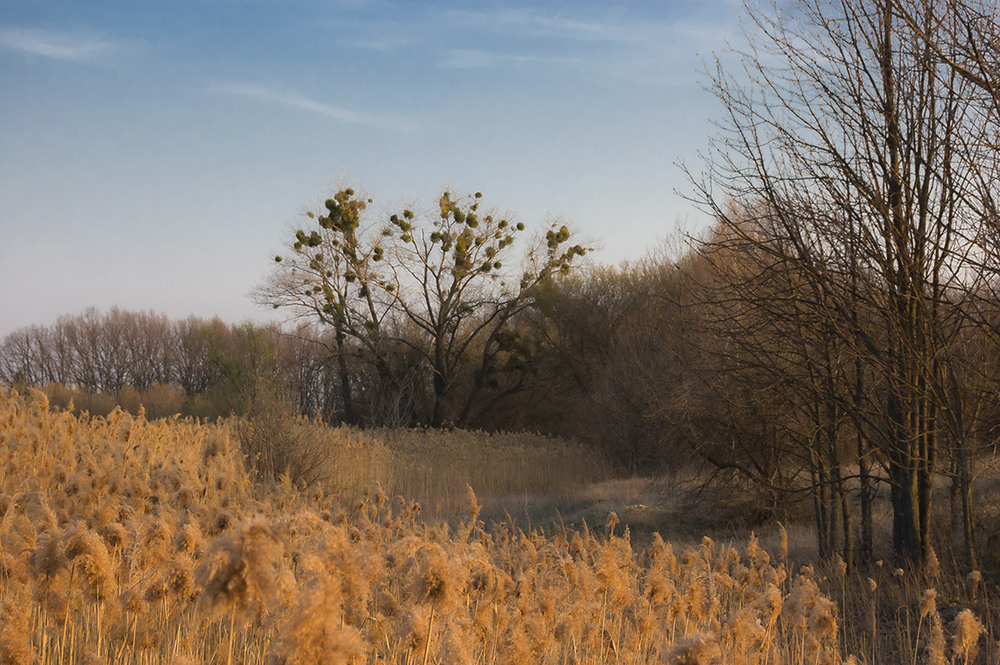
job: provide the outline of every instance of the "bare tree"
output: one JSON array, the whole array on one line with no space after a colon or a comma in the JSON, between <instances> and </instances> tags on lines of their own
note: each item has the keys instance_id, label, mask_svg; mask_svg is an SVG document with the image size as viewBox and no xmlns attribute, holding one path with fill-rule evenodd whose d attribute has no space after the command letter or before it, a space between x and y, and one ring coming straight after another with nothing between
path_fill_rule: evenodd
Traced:
<instances>
[{"instance_id":1,"label":"bare tree","mask_svg":"<svg viewBox=\"0 0 1000 665\"><path fill-rule=\"evenodd\" d=\"M787 298L740 296L758 320L816 332L807 338L768 336L777 351L789 356L798 387L808 387L814 399L813 423L824 442L833 479L820 477L813 489L844 487L837 473L847 463L878 462L887 475L893 501L893 549L902 560L920 563L930 552L931 491L942 449L961 457L967 449L963 396L948 351L960 329L959 295L975 288L969 262L976 256L977 210L968 203L983 164L969 162L986 131L979 115L971 112L969 84L936 59L928 41L914 37L893 1L804 0L768 16L756 16L750 50L742 58L746 78L735 78L719 67L713 83L725 113L721 135L708 157L706 178L697 180L698 199L712 211L724 231L720 244L749 249L751 284L786 283ZM929 31L947 30L951 19L936 3L908 2L908 16ZM839 429L848 421L861 441L856 458L833 460L829 454L845 451ZM808 352L790 356L793 344Z\"/></svg>"}]
</instances>

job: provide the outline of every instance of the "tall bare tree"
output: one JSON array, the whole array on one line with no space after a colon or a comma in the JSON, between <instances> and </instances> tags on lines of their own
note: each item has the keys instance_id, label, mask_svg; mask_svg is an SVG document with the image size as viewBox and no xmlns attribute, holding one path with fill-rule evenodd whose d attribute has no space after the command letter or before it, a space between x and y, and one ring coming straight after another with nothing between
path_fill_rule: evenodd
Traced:
<instances>
[{"instance_id":1,"label":"tall bare tree","mask_svg":"<svg viewBox=\"0 0 1000 665\"><path fill-rule=\"evenodd\" d=\"M742 55L743 70L738 76L718 67L713 84L724 111L721 137L712 147L697 198L720 220L723 244L750 249L751 276L757 284L781 280L798 285L786 300L760 297L744 301L759 319L813 330L807 353L793 358L800 385L809 386L825 406L813 415L829 452L846 450L837 429L848 421L862 443L856 456L831 463L834 473L846 463L878 462L888 477L893 510L893 547L900 559L919 564L931 549L931 490L942 450L961 457L968 449L963 397L948 350L961 329L960 295L974 289L970 260L976 255L978 212L968 201L984 164L970 161L987 132L971 101L970 84L935 57L928 40L915 37L906 21L918 22L928 34L951 29L952 16L933 2L908 1L906 20L893 0L803 0L754 18L750 49ZM836 475L815 485L816 491L844 485ZM795 338L768 338L786 352Z\"/></svg>"}]
</instances>

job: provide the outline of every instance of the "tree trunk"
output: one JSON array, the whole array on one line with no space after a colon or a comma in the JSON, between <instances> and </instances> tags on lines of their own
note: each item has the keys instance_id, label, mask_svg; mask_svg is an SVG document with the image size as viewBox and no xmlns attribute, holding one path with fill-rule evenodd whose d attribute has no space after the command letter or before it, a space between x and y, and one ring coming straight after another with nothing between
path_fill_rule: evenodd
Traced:
<instances>
[{"instance_id":1,"label":"tree trunk","mask_svg":"<svg viewBox=\"0 0 1000 665\"><path fill-rule=\"evenodd\" d=\"M872 501L873 494L868 451L863 436L859 430L857 437L861 514L859 562L863 564L870 563L873 559Z\"/></svg>"},{"instance_id":2,"label":"tree trunk","mask_svg":"<svg viewBox=\"0 0 1000 665\"><path fill-rule=\"evenodd\" d=\"M970 570L974 570L978 567L977 562L975 543L975 530L974 517L972 513L972 506L973 502L971 476L965 442L960 439L955 442L956 462L958 467L956 477L961 502L963 539L965 564Z\"/></svg>"},{"instance_id":3,"label":"tree trunk","mask_svg":"<svg viewBox=\"0 0 1000 665\"><path fill-rule=\"evenodd\" d=\"M345 421L350 424L356 424L355 417L350 379L346 356L345 343L345 334L339 326L336 332L337 359L338 373L343 403L344 415Z\"/></svg>"},{"instance_id":4,"label":"tree trunk","mask_svg":"<svg viewBox=\"0 0 1000 665\"><path fill-rule=\"evenodd\" d=\"M891 502L893 510L893 551L900 564L905 564L910 567L919 566L921 554L916 508L916 477L906 460L896 459L892 464L890 470L891 494Z\"/></svg>"},{"instance_id":5,"label":"tree trunk","mask_svg":"<svg viewBox=\"0 0 1000 665\"><path fill-rule=\"evenodd\" d=\"M439 427L443 424L445 405L445 400L447 389L447 383L445 375L445 352L441 335L439 334L435 340L435 345L434 362L432 367L433 377L433 385L434 399L430 424L433 427Z\"/></svg>"}]
</instances>

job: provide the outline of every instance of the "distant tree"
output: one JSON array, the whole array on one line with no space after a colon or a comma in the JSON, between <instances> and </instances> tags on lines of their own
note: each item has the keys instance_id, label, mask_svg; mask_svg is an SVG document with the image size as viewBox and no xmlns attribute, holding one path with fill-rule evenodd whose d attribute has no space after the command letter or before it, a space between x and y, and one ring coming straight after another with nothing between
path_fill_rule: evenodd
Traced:
<instances>
[{"instance_id":1,"label":"distant tree","mask_svg":"<svg viewBox=\"0 0 1000 665\"><path fill-rule=\"evenodd\" d=\"M405 377L415 364L427 371L430 397L425 420L435 426L448 421L468 423L474 416L478 399L488 390L501 387L498 375L517 348L509 323L532 303L537 287L568 271L574 259L587 252L581 245L569 245L570 233L566 226L549 228L542 243L527 253L525 268L510 269L519 258L516 240L526 227L494 212L481 210L481 195L455 199L447 191L440 197L435 214L420 215L406 209L378 221L365 213L370 202L347 187L325 202L325 211L309 213L310 227L297 230L285 256L277 256L274 272L254 294L258 302L292 311L330 326L335 332L337 360L346 419L355 419L351 359L360 357L374 367L383 397L413 390L414 384Z\"/></svg>"},{"instance_id":2,"label":"distant tree","mask_svg":"<svg viewBox=\"0 0 1000 665\"><path fill-rule=\"evenodd\" d=\"M21 328L5 336L0 345L0 381L16 386L39 385L51 379L47 376L40 362L39 336L42 330L38 325L28 328Z\"/></svg>"},{"instance_id":3,"label":"distant tree","mask_svg":"<svg viewBox=\"0 0 1000 665\"><path fill-rule=\"evenodd\" d=\"M303 322L296 326L275 332L277 362L282 382L287 386L292 395L297 410L301 415L318 416L334 419L341 408L336 361L336 349L332 332L313 323Z\"/></svg>"},{"instance_id":4,"label":"distant tree","mask_svg":"<svg viewBox=\"0 0 1000 665\"><path fill-rule=\"evenodd\" d=\"M247 412L261 387L273 385L277 372L275 354L274 335L268 330L249 323L227 326L216 320L203 328L201 333L206 342L207 353L206 362L213 371L211 380L205 391L211 414L243 414Z\"/></svg>"}]
</instances>

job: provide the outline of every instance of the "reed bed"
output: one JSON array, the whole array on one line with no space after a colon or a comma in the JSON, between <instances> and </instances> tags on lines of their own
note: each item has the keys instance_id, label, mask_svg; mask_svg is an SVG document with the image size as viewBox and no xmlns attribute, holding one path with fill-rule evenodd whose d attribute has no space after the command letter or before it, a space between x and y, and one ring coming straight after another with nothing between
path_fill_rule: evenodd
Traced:
<instances>
[{"instance_id":1,"label":"reed bed","mask_svg":"<svg viewBox=\"0 0 1000 665\"><path fill-rule=\"evenodd\" d=\"M817 569L816 576L842 609L847 620L842 629L841 643L869 663L897 663L915 665L945 665L979 663L1000 664L1000 645L997 640L997 607L1000 600L996 586L987 582L978 570L965 575L947 572L933 554L927 567L921 571L906 571L891 566L880 560L865 570L847 574L847 565L837 557L834 562Z\"/></svg>"},{"instance_id":2,"label":"reed bed","mask_svg":"<svg viewBox=\"0 0 1000 665\"><path fill-rule=\"evenodd\" d=\"M457 665L543 663L668 663L677 665L865 662L844 654L839 608L821 592L816 574L807 568L790 575L785 551L767 552L753 537L741 550L706 538L699 546L677 549L655 535L645 547L636 547L613 513L599 529L525 531L503 524L487 530L480 517L480 504L471 487L465 490L466 514L457 526L422 519L420 504L375 487L350 504L318 486L302 490L289 482L253 482L230 438L229 425L180 420L151 422L118 411L98 419L50 410L42 393L0 395L0 664L107 663L125 665L213 663ZM945 656L955 663L976 662L976 616L963 623L925 619L919 640L945 638Z\"/></svg>"},{"instance_id":3,"label":"reed bed","mask_svg":"<svg viewBox=\"0 0 1000 665\"><path fill-rule=\"evenodd\" d=\"M598 451L575 442L537 434L415 428L360 429L346 426L330 426L318 421L267 412L229 421L234 438L248 458L250 470L265 479L275 479L287 470L296 484L312 484L347 502L379 484L388 495L400 495L420 502L426 515L448 517L463 513L467 501L466 485L474 486L489 513L512 498L543 494L550 497L568 496L608 476L607 464Z\"/></svg>"}]
</instances>

